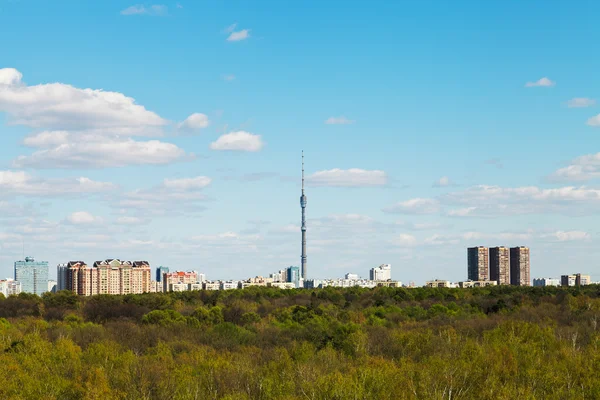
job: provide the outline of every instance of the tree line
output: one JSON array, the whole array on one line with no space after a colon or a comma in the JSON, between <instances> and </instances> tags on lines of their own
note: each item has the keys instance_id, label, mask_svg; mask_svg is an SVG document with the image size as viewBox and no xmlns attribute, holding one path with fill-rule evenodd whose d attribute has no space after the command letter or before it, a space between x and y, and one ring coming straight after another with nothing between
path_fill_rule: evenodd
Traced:
<instances>
[{"instance_id":1,"label":"tree line","mask_svg":"<svg viewBox=\"0 0 600 400\"><path fill-rule=\"evenodd\" d=\"M430 288L339 288L283 290L257 287L228 291L196 291L113 296L79 297L67 291L37 296L23 293L0 300L0 399L397 399L600 399L600 330L600 286L566 288L495 287L464 289Z\"/></svg>"}]
</instances>

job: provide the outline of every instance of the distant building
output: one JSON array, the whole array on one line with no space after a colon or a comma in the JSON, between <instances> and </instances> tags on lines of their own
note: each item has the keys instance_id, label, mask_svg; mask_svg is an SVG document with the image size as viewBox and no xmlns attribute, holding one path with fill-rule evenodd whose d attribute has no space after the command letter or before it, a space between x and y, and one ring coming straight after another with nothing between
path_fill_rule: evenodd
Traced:
<instances>
[{"instance_id":1,"label":"distant building","mask_svg":"<svg viewBox=\"0 0 600 400\"><path fill-rule=\"evenodd\" d=\"M509 249L506 247L502 246L498 247L489 248L489 281L496 281L500 285L511 285L510 276L510 262Z\"/></svg>"},{"instance_id":2,"label":"distant building","mask_svg":"<svg viewBox=\"0 0 600 400\"><path fill-rule=\"evenodd\" d=\"M520 286L531 286L530 269L530 248L522 246L520 247L516 247L510 248L510 279L511 285Z\"/></svg>"},{"instance_id":3,"label":"distant building","mask_svg":"<svg viewBox=\"0 0 600 400\"><path fill-rule=\"evenodd\" d=\"M10 278L8 278L4 280L0 280L0 293L1 293L6 297L13 295L17 295L22 292L21 291L21 283Z\"/></svg>"},{"instance_id":4,"label":"distant building","mask_svg":"<svg viewBox=\"0 0 600 400\"><path fill-rule=\"evenodd\" d=\"M117 295L147 293L152 291L151 284L151 269L148 261L123 261L116 259L108 259L103 261L96 261L91 269L84 261L72 261L67 264L67 270L66 289L74 292L78 294L87 296L99 294L113 294Z\"/></svg>"},{"instance_id":5,"label":"distant building","mask_svg":"<svg viewBox=\"0 0 600 400\"><path fill-rule=\"evenodd\" d=\"M187 285L198 282L198 276L197 272L193 271L183 272L185 271L176 271L172 272L168 272L163 274L163 291L166 292L170 291L170 285L175 284L183 284Z\"/></svg>"},{"instance_id":6,"label":"distant building","mask_svg":"<svg viewBox=\"0 0 600 400\"><path fill-rule=\"evenodd\" d=\"M48 283L47 289L48 292L55 293L57 290L57 281L53 280L48 280L47 285Z\"/></svg>"},{"instance_id":7,"label":"distant building","mask_svg":"<svg viewBox=\"0 0 600 400\"><path fill-rule=\"evenodd\" d=\"M583 275L579 273L577 273L576 276L576 285L579 286L584 286L592 284L591 276L589 275Z\"/></svg>"},{"instance_id":8,"label":"distant building","mask_svg":"<svg viewBox=\"0 0 600 400\"><path fill-rule=\"evenodd\" d=\"M431 281L427 281L425 285L426 287L435 288L456 288L457 286L456 284L449 281L443 280L436 280L438 279Z\"/></svg>"},{"instance_id":9,"label":"distant building","mask_svg":"<svg viewBox=\"0 0 600 400\"><path fill-rule=\"evenodd\" d=\"M67 278L68 266L66 263L62 263L57 265L57 291L64 290L68 289L67 288Z\"/></svg>"},{"instance_id":10,"label":"distant building","mask_svg":"<svg viewBox=\"0 0 600 400\"><path fill-rule=\"evenodd\" d=\"M20 282L22 292L36 294L40 296L47 291L48 285L48 261L37 261L32 257L26 257L24 261L16 261L14 265L14 280Z\"/></svg>"},{"instance_id":11,"label":"distant building","mask_svg":"<svg viewBox=\"0 0 600 400\"><path fill-rule=\"evenodd\" d=\"M480 246L478 247L467 248L468 268L468 280L477 281L485 281L490 280L489 269L489 253L487 247Z\"/></svg>"},{"instance_id":12,"label":"distant building","mask_svg":"<svg viewBox=\"0 0 600 400\"><path fill-rule=\"evenodd\" d=\"M351 279L355 280L359 279L359 276L356 274L352 273L348 273L346 274L345 275L345 279Z\"/></svg>"},{"instance_id":13,"label":"distant building","mask_svg":"<svg viewBox=\"0 0 600 400\"><path fill-rule=\"evenodd\" d=\"M300 273L300 267L296 266L290 266L287 270L287 282L292 283L293 283L295 288L299 287L300 283L301 276Z\"/></svg>"},{"instance_id":14,"label":"distant building","mask_svg":"<svg viewBox=\"0 0 600 400\"><path fill-rule=\"evenodd\" d=\"M169 268L167 267L161 266L156 269L156 281L162 283L163 281L163 274L168 273L169 273Z\"/></svg>"},{"instance_id":15,"label":"distant building","mask_svg":"<svg viewBox=\"0 0 600 400\"><path fill-rule=\"evenodd\" d=\"M370 270L370 280L375 281L386 281L391 280L391 265L389 264L382 264L381 266L375 267Z\"/></svg>"},{"instance_id":16,"label":"distant building","mask_svg":"<svg viewBox=\"0 0 600 400\"><path fill-rule=\"evenodd\" d=\"M562 275L561 278L561 286L576 286L576 276L574 275Z\"/></svg>"},{"instance_id":17,"label":"distant building","mask_svg":"<svg viewBox=\"0 0 600 400\"><path fill-rule=\"evenodd\" d=\"M580 273L570 275L561 275L561 286L584 286L592 284L591 275L584 275Z\"/></svg>"},{"instance_id":18,"label":"distant building","mask_svg":"<svg viewBox=\"0 0 600 400\"><path fill-rule=\"evenodd\" d=\"M218 282L213 282L205 281L203 284L203 290L220 290L220 283Z\"/></svg>"},{"instance_id":19,"label":"distant building","mask_svg":"<svg viewBox=\"0 0 600 400\"><path fill-rule=\"evenodd\" d=\"M273 282L268 284L268 287L273 287L281 289L292 289L296 288L295 284L292 282Z\"/></svg>"},{"instance_id":20,"label":"distant building","mask_svg":"<svg viewBox=\"0 0 600 400\"><path fill-rule=\"evenodd\" d=\"M458 284L460 288L483 287L491 286L495 286L498 284L497 281L493 280L488 280L490 281L467 281L459 282Z\"/></svg>"},{"instance_id":21,"label":"distant building","mask_svg":"<svg viewBox=\"0 0 600 400\"><path fill-rule=\"evenodd\" d=\"M560 286L561 283L560 279L556 278L535 278L537 279L533 279L533 286L535 287L556 286Z\"/></svg>"},{"instance_id":22,"label":"distant building","mask_svg":"<svg viewBox=\"0 0 600 400\"><path fill-rule=\"evenodd\" d=\"M219 289L222 290L228 290L237 289L239 286L239 281L222 281L221 283L220 281L220 285Z\"/></svg>"}]
</instances>

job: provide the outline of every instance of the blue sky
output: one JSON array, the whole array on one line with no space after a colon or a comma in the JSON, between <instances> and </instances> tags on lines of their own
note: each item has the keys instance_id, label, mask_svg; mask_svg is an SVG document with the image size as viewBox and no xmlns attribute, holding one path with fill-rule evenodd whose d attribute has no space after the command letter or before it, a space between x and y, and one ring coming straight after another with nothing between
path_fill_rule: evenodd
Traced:
<instances>
[{"instance_id":1,"label":"blue sky","mask_svg":"<svg viewBox=\"0 0 600 400\"><path fill-rule=\"evenodd\" d=\"M420 283L431 278L458 280L466 277L466 247L476 245L528 245L532 250L532 277L585 271L600 280L594 260L599 254L596 212L600 211L600 154L595 144L600 133L599 80L600 57L595 53L600 3L588 1L475 2L306 1L302 2L208 0L168 2L0 0L0 180L0 275L10 276L13 262L25 253L54 264L74 259L90 262L106 258L143 259L175 269L196 269L217 280L267 274L300 261L300 149L306 153L309 277L336 277L352 271L366 277L369 267L391 262L395 279Z\"/></svg>"}]
</instances>

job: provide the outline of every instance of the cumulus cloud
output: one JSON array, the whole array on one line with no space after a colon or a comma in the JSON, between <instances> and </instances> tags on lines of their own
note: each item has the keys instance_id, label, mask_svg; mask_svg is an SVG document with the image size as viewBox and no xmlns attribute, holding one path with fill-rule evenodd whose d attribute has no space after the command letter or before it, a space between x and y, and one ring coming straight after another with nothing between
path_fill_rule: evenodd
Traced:
<instances>
[{"instance_id":1,"label":"cumulus cloud","mask_svg":"<svg viewBox=\"0 0 600 400\"><path fill-rule=\"evenodd\" d=\"M84 211L77 211L69 215L66 219L67 223L74 225L89 225L103 222L101 218L93 215L91 213Z\"/></svg>"},{"instance_id":2,"label":"cumulus cloud","mask_svg":"<svg viewBox=\"0 0 600 400\"><path fill-rule=\"evenodd\" d=\"M253 152L259 151L263 148L264 144L260 135L256 135L245 131L236 131L221 136L214 142L209 145L212 150L242 151Z\"/></svg>"},{"instance_id":3,"label":"cumulus cloud","mask_svg":"<svg viewBox=\"0 0 600 400\"><path fill-rule=\"evenodd\" d=\"M583 186L577 187L571 186L547 189L534 186L520 187L506 187L483 185L478 185L465 190L446 194L439 198L440 202L449 206L460 204L469 207L476 207L462 213L472 216L500 216L539 213L558 213L570 215L582 215L595 212L600 208L600 190ZM453 216L460 216L456 212Z\"/></svg>"},{"instance_id":4,"label":"cumulus cloud","mask_svg":"<svg viewBox=\"0 0 600 400\"><path fill-rule=\"evenodd\" d=\"M319 171L307 177L306 181L309 185L314 186L345 187L358 187L383 186L387 184L388 180L387 174L383 171L379 170L367 170L355 168L345 170L336 168L335 169Z\"/></svg>"},{"instance_id":5,"label":"cumulus cloud","mask_svg":"<svg viewBox=\"0 0 600 400\"><path fill-rule=\"evenodd\" d=\"M9 123L53 130L76 130L105 128L123 128L158 127L166 125L167 121L156 114L135 103L134 99L117 92L89 89L81 89L62 83L54 83L29 86L23 83L21 73L15 69L0 69L0 111L8 114L10 118Z\"/></svg>"},{"instance_id":6,"label":"cumulus cloud","mask_svg":"<svg viewBox=\"0 0 600 400\"><path fill-rule=\"evenodd\" d=\"M600 126L600 114L597 115L588 119L587 121L587 125L592 126Z\"/></svg>"},{"instance_id":7,"label":"cumulus cloud","mask_svg":"<svg viewBox=\"0 0 600 400\"><path fill-rule=\"evenodd\" d=\"M570 99L567 103L568 108L583 108L592 106L596 104L596 100L589 98L572 98L574 99Z\"/></svg>"},{"instance_id":8,"label":"cumulus cloud","mask_svg":"<svg viewBox=\"0 0 600 400\"><path fill-rule=\"evenodd\" d=\"M571 161L571 164L566 167L560 168L547 178L553 182L586 181L600 177L600 153L592 154L578 157Z\"/></svg>"},{"instance_id":9,"label":"cumulus cloud","mask_svg":"<svg viewBox=\"0 0 600 400\"><path fill-rule=\"evenodd\" d=\"M94 181L85 177L61 179L46 179L35 177L23 171L14 171L6 170L0 172L0 196L5 196L18 195L51 197L105 192L113 190L117 187L111 183Z\"/></svg>"},{"instance_id":10,"label":"cumulus cloud","mask_svg":"<svg viewBox=\"0 0 600 400\"><path fill-rule=\"evenodd\" d=\"M211 178L204 176L197 176L197 177L173 179L166 179L159 185L150 189L139 189L122 194L119 199L113 202L112 206L124 213L130 212L137 213L134 217L145 219L149 214L159 216L170 215L191 214L205 210L203 203L207 200L206 195L201 191L211 183Z\"/></svg>"},{"instance_id":11,"label":"cumulus cloud","mask_svg":"<svg viewBox=\"0 0 600 400\"><path fill-rule=\"evenodd\" d=\"M195 113L190 115L187 119L177 125L179 129L188 130L197 130L205 128L209 126L209 119L207 115L200 113Z\"/></svg>"},{"instance_id":12,"label":"cumulus cloud","mask_svg":"<svg viewBox=\"0 0 600 400\"><path fill-rule=\"evenodd\" d=\"M476 213L477 207L465 207L467 208L453 209L448 211L446 215L453 217L465 217L472 216Z\"/></svg>"},{"instance_id":13,"label":"cumulus cloud","mask_svg":"<svg viewBox=\"0 0 600 400\"><path fill-rule=\"evenodd\" d=\"M136 15L164 16L168 14L168 10L167 6L163 5L152 5L148 7L141 5L133 5L121 11L121 15L127 15L125 16ZM182 8L179 5L178 3L178 8Z\"/></svg>"},{"instance_id":14,"label":"cumulus cloud","mask_svg":"<svg viewBox=\"0 0 600 400\"><path fill-rule=\"evenodd\" d=\"M171 179L165 179L163 182L163 186L168 189L181 190L193 190L205 188L207 186L212 182L211 178L204 176L199 176L193 178Z\"/></svg>"},{"instance_id":15,"label":"cumulus cloud","mask_svg":"<svg viewBox=\"0 0 600 400\"><path fill-rule=\"evenodd\" d=\"M250 36L250 30L248 29L243 29L239 31L232 31L229 36L228 35L227 41L240 41L248 39Z\"/></svg>"},{"instance_id":16,"label":"cumulus cloud","mask_svg":"<svg viewBox=\"0 0 600 400\"><path fill-rule=\"evenodd\" d=\"M138 141L128 138L123 139L88 135L81 135L64 131L52 132L45 131L39 134L26 138L23 143L31 147L42 148L29 155L20 156L12 162L16 168L61 168L65 169L78 168L97 168L120 167L131 165L161 165L194 158L194 154L187 154L184 150L173 144L156 140L144 141Z\"/></svg>"},{"instance_id":17,"label":"cumulus cloud","mask_svg":"<svg viewBox=\"0 0 600 400\"><path fill-rule=\"evenodd\" d=\"M524 85L527 87L550 87L555 85L555 82L546 77L545 77L533 82L528 82Z\"/></svg>"},{"instance_id":18,"label":"cumulus cloud","mask_svg":"<svg viewBox=\"0 0 600 400\"><path fill-rule=\"evenodd\" d=\"M439 212L440 208L439 202L435 199L421 198L414 198L412 199L397 203L389 207L384 208L383 211L387 213L419 214L433 214Z\"/></svg>"},{"instance_id":19,"label":"cumulus cloud","mask_svg":"<svg viewBox=\"0 0 600 400\"><path fill-rule=\"evenodd\" d=\"M326 120L325 119L325 124L335 125L338 124L344 125L345 124L352 124L356 122L347 118L343 116L339 116L341 117L331 117Z\"/></svg>"}]
</instances>

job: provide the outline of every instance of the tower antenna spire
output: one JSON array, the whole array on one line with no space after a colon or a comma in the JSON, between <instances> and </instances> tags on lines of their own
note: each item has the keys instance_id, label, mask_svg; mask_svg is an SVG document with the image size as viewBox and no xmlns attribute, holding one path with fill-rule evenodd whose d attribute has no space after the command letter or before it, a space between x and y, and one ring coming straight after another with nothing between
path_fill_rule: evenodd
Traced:
<instances>
[{"instance_id":1,"label":"tower antenna spire","mask_svg":"<svg viewBox=\"0 0 600 400\"><path fill-rule=\"evenodd\" d=\"M307 201L305 194L304 185L304 155L302 149L302 191L301 195L300 200L302 214L301 225L302 241L301 270L301 274L304 282L307 278L307 266L306 243L306 221L305 212Z\"/></svg>"},{"instance_id":2,"label":"tower antenna spire","mask_svg":"<svg viewBox=\"0 0 600 400\"><path fill-rule=\"evenodd\" d=\"M303 149L302 152L302 192L304 195L304 158Z\"/></svg>"}]
</instances>

